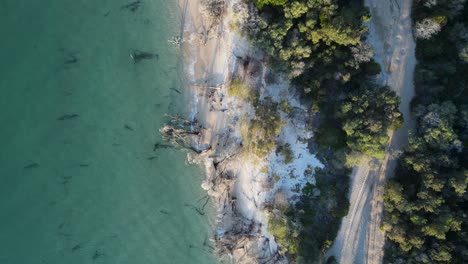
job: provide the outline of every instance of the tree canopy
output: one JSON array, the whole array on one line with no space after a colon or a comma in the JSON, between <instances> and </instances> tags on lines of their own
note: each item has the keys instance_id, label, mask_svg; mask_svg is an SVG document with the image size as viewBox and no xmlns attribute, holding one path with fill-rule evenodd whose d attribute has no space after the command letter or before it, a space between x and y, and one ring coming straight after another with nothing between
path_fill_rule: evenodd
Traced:
<instances>
[{"instance_id":1,"label":"tree canopy","mask_svg":"<svg viewBox=\"0 0 468 264\"><path fill-rule=\"evenodd\" d=\"M293 263L313 263L320 259L336 235L341 219L347 212L349 203L347 199L349 167L345 166L347 156L356 155L365 155L382 158L388 142L387 129L398 129L402 122L402 117L398 109L399 99L390 88L376 85L369 77L380 73L380 66L373 59L373 49L364 42L367 29L362 22L370 19L369 12L360 0L347 1L335 0L250 0L255 5L242 29L248 35L253 43L265 52L267 59L274 70L287 74L293 85L311 105L310 109L315 123L313 130L319 157L327 167L316 173L317 185L308 185L302 192L300 202L287 211L286 219L270 218L270 230L286 251ZM261 110L261 106L255 110L260 117L248 123L249 131L256 132L244 135L247 140L257 138L263 130L254 128L267 127L264 123L267 117L271 116L272 124L277 124L274 114ZM248 144L254 152L258 150L262 153L272 148L273 140L259 144Z\"/></svg>"},{"instance_id":2,"label":"tree canopy","mask_svg":"<svg viewBox=\"0 0 468 264\"><path fill-rule=\"evenodd\" d=\"M384 196L384 222L382 228L386 231L390 242L387 246L386 258L388 262L423 263L468 263L468 219L466 215L468 207L468 152L466 148L468 141L468 90L467 66L461 53L468 39L468 9L465 1L451 0L447 1L414 1L413 20L420 21L430 19L440 24L435 32L417 32L425 29L416 23L416 37L421 34L417 40L416 55L419 62L415 70L415 79L416 97L412 104L412 109L417 122L417 129L407 148L399 160L395 178L388 182Z\"/></svg>"}]
</instances>

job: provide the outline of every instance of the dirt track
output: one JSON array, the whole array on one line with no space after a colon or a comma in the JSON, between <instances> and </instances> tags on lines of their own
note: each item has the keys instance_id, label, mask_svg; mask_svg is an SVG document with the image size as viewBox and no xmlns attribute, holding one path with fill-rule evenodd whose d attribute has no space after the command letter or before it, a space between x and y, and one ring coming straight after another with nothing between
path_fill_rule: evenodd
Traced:
<instances>
[{"instance_id":1,"label":"dirt track","mask_svg":"<svg viewBox=\"0 0 468 264\"><path fill-rule=\"evenodd\" d=\"M343 220L337 238L325 256L335 256L339 263L351 263L355 264L366 263L382 263L385 235L380 229L382 218L383 204L382 197L384 189L385 180L393 174L396 163L392 155L395 151L400 150L408 143L408 132L414 128L414 121L411 117L409 106L411 100L414 95L413 78L413 73L416 62L414 51L415 46L412 35L411 16L411 10L412 0L365 0L366 5L370 8L372 19L369 25L369 37L367 42L374 47L376 61L380 63L383 71L377 81L382 84L390 86L401 98L400 110L405 118L404 127L395 132L390 132L391 143L386 156L382 162L375 161L365 162L354 168L351 178L350 201L349 213Z\"/></svg>"}]
</instances>

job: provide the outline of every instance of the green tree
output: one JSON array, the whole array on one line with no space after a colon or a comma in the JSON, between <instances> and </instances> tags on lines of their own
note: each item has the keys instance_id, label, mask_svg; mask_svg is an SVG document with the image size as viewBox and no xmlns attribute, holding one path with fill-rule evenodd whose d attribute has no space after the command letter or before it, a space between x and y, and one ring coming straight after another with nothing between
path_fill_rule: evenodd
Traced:
<instances>
[{"instance_id":1,"label":"green tree","mask_svg":"<svg viewBox=\"0 0 468 264\"><path fill-rule=\"evenodd\" d=\"M255 0L255 5L260 9L264 7L266 5L280 6L284 6L287 2L287 0Z\"/></svg>"},{"instance_id":2,"label":"green tree","mask_svg":"<svg viewBox=\"0 0 468 264\"><path fill-rule=\"evenodd\" d=\"M398 109L399 99L394 92L387 87L376 87L370 84L364 84L358 89L350 92L347 99L343 104L341 108L341 115L344 120L343 129L346 133L347 137L347 144L351 150L359 152L372 157L383 158L386 146L388 142L387 129L402 123L402 116Z\"/></svg>"}]
</instances>

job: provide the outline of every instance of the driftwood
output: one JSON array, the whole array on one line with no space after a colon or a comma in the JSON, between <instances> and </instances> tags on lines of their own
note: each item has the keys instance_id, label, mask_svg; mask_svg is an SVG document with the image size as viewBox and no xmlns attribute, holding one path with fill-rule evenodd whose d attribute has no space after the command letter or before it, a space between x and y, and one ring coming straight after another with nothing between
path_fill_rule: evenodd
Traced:
<instances>
[{"instance_id":1,"label":"driftwood","mask_svg":"<svg viewBox=\"0 0 468 264\"><path fill-rule=\"evenodd\" d=\"M223 209L218 221L222 223L232 223L227 225L222 226L222 232L215 235L216 250L216 254L222 257L229 256L238 263L260 263L264 264L269 263L274 264L287 263L283 255L277 250L271 249L269 238L262 235L261 232L262 224L254 221L243 216L239 209L237 204L239 200L234 192L234 172L230 166L229 162L224 162L232 158L227 155L226 158L218 158L212 157L215 170L209 179L212 185L212 190L218 194L218 203ZM257 202L251 197L245 197L255 204ZM244 192L240 195L246 195Z\"/></svg>"},{"instance_id":2,"label":"driftwood","mask_svg":"<svg viewBox=\"0 0 468 264\"><path fill-rule=\"evenodd\" d=\"M189 204L184 204L184 206L188 207L196 211L200 216L204 216L205 214L206 213L202 210L204 209L201 209L193 205Z\"/></svg>"},{"instance_id":3,"label":"driftwood","mask_svg":"<svg viewBox=\"0 0 468 264\"><path fill-rule=\"evenodd\" d=\"M31 169L39 167L39 164L37 163L32 163L30 164L29 164L25 166L24 165L24 169Z\"/></svg>"},{"instance_id":4,"label":"driftwood","mask_svg":"<svg viewBox=\"0 0 468 264\"><path fill-rule=\"evenodd\" d=\"M253 203L257 208L263 207L264 203L259 203L254 197L250 197L244 192L238 192L235 187L236 169L231 161L237 158L242 151L242 142L234 132L237 125L238 119L234 119L225 131L219 131L212 140L214 149L207 157L212 164L208 169L207 179L203 182L202 187L219 207L217 218L218 226L217 231L214 236L214 247L208 245L206 239L202 245L223 258L228 257L238 263L273 263L287 263L283 255L276 249L272 249L269 238L262 235L262 225L254 220L244 217L239 202L246 199ZM189 149L199 153L208 150L212 146L200 144L204 140L212 138L207 134L207 130L198 124L197 120L188 120L178 116L173 116L160 130L162 136L170 145ZM221 109L227 109L223 104L222 85L208 87L199 85L205 88L203 95L210 99L211 105L220 103ZM197 205L185 204L186 207L192 209L201 216L205 214L204 209L208 202L202 198ZM274 182L270 180L263 183L267 188ZM198 85L192 85L198 89Z\"/></svg>"},{"instance_id":5,"label":"driftwood","mask_svg":"<svg viewBox=\"0 0 468 264\"><path fill-rule=\"evenodd\" d=\"M178 89L171 87L170 90L172 90L179 94L181 94L181 90L180 92Z\"/></svg>"},{"instance_id":6,"label":"driftwood","mask_svg":"<svg viewBox=\"0 0 468 264\"><path fill-rule=\"evenodd\" d=\"M224 12L225 2L224 0L201 0L201 4L200 8L201 13L211 20L219 21L220 20L223 13Z\"/></svg>"},{"instance_id":7,"label":"driftwood","mask_svg":"<svg viewBox=\"0 0 468 264\"><path fill-rule=\"evenodd\" d=\"M96 250L93 255L92 258L94 260L95 260L105 255L106 254L102 253L98 250Z\"/></svg>"},{"instance_id":8,"label":"driftwood","mask_svg":"<svg viewBox=\"0 0 468 264\"><path fill-rule=\"evenodd\" d=\"M88 241L82 242L77 244L71 248L71 251L74 252L81 249L89 242L90 242L90 240L86 240Z\"/></svg>"},{"instance_id":9,"label":"driftwood","mask_svg":"<svg viewBox=\"0 0 468 264\"><path fill-rule=\"evenodd\" d=\"M64 115L63 115L58 118L57 119L57 120L62 121L72 119L74 119L80 116L77 114L66 114Z\"/></svg>"},{"instance_id":10,"label":"driftwood","mask_svg":"<svg viewBox=\"0 0 468 264\"><path fill-rule=\"evenodd\" d=\"M177 115L177 116L171 118L171 120L163 126L160 130L162 137L173 145L179 147L189 149L197 153L202 153L211 149L211 145L207 144L199 144L202 133L204 129L196 120L191 121L183 118Z\"/></svg>"},{"instance_id":11,"label":"driftwood","mask_svg":"<svg viewBox=\"0 0 468 264\"><path fill-rule=\"evenodd\" d=\"M139 0L132 2L128 4L122 6L121 9L126 9L132 12L134 12L140 7L141 3L141 1Z\"/></svg>"},{"instance_id":12,"label":"driftwood","mask_svg":"<svg viewBox=\"0 0 468 264\"><path fill-rule=\"evenodd\" d=\"M165 210L160 210L159 212L166 215L169 215L169 212Z\"/></svg>"},{"instance_id":13,"label":"driftwood","mask_svg":"<svg viewBox=\"0 0 468 264\"><path fill-rule=\"evenodd\" d=\"M162 149L175 148L175 146L167 144L155 143L153 147L153 151L156 151L158 149Z\"/></svg>"},{"instance_id":14,"label":"driftwood","mask_svg":"<svg viewBox=\"0 0 468 264\"><path fill-rule=\"evenodd\" d=\"M154 58L159 59L159 55L157 54L152 53L148 52L140 51L136 51L132 53L131 52L130 56L132 59L134 63L134 64L138 63L143 60L147 60L154 59Z\"/></svg>"},{"instance_id":15,"label":"driftwood","mask_svg":"<svg viewBox=\"0 0 468 264\"><path fill-rule=\"evenodd\" d=\"M177 47L178 47L184 42L180 36L174 36L169 40L168 41L169 43Z\"/></svg>"},{"instance_id":16,"label":"driftwood","mask_svg":"<svg viewBox=\"0 0 468 264\"><path fill-rule=\"evenodd\" d=\"M66 61L65 59L65 64L74 64L78 62L78 58L74 55L73 54L69 54L69 57Z\"/></svg>"}]
</instances>

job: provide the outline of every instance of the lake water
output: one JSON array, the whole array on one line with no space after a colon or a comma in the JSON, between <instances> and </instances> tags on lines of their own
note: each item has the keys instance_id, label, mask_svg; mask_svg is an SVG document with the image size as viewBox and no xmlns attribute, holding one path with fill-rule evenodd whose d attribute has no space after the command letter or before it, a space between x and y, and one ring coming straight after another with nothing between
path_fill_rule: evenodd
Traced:
<instances>
[{"instance_id":1,"label":"lake water","mask_svg":"<svg viewBox=\"0 0 468 264\"><path fill-rule=\"evenodd\" d=\"M203 206L206 193L199 187L204 176L199 167L185 164L187 152L170 148L152 149L156 142L163 143L158 131L165 120L164 114L189 113L190 97L183 94L182 65L178 50L167 43L172 36L180 34L180 13L176 1L158 0L141 0L140 4L122 7L131 2L110 0L0 0L0 255L0 264L25 264L46 263L50 264L117 263L145 264L156 263L216 263L209 249L203 245L212 235L212 227L208 204L205 215L201 215L194 209ZM129 56L136 51L151 52L160 56L134 64Z\"/></svg>"}]
</instances>

